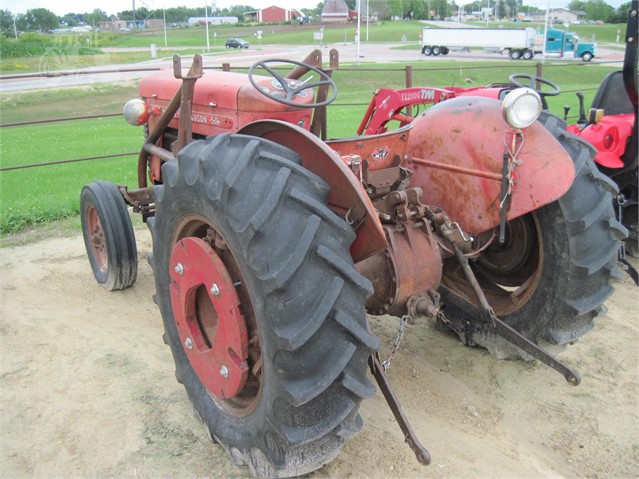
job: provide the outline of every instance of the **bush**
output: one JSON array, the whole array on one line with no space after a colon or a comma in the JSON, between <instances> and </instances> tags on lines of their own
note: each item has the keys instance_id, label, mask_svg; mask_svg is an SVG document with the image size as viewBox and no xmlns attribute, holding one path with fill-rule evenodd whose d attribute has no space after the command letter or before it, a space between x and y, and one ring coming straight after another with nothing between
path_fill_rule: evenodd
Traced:
<instances>
[{"instance_id":1,"label":"bush","mask_svg":"<svg viewBox=\"0 0 639 479\"><path fill-rule=\"evenodd\" d=\"M31 32L21 35L17 40L0 36L0 58L7 59L20 58L55 54L56 55L90 55L103 53L97 48L84 46L77 42L75 37L64 38L45 36Z\"/></svg>"}]
</instances>

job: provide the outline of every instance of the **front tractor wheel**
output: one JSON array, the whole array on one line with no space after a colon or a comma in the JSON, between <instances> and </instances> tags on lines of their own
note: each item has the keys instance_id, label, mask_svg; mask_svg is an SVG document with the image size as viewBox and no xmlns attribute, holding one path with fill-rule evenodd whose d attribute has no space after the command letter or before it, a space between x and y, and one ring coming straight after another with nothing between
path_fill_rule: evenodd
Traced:
<instances>
[{"instance_id":1,"label":"front tractor wheel","mask_svg":"<svg viewBox=\"0 0 639 479\"><path fill-rule=\"evenodd\" d=\"M611 200L616 187L598 171L593 160L594 151L586 142L565 131L565 124L557 118L544 113L540 119L570 154L575 164L576 176L568 192L558 200L524 216L507 222L506 241L502 246L497 239L472 264L476 276L490 304L498 316L529 339L554 353L576 341L593 327L593 319L605 310L603 303L612 292L611 276L620 273L616 266L616 258L625 229L615 218ZM465 302L477 303L453 257L445 264L444 285L455 293L449 299L446 314L463 319L469 312ZM489 331L459 334L464 341L484 346L495 356L501 358L524 358L520 350Z\"/></svg>"},{"instance_id":2,"label":"front tractor wheel","mask_svg":"<svg viewBox=\"0 0 639 479\"><path fill-rule=\"evenodd\" d=\"M117 187L112 183L101 181L95 181L83 187L80 199L81 221L83 236L88 258L96 281L106 289L110 291L128 288L135 283L137 275L137 250L135 237L130 216L126 205Z\"/></svg>"},{"instance_id":3,"label":"front tractor wheel","mask_svg":"<svg viewBox=\"0 0 639 479\"><path fill-rule=\"evenodd\" d=\"M156 215L148 221L153 237L152 263L156 280L156 301L162 313L166 341L170 345L176 365L176 376L184 385L197 412L213 438L223 446L235 464L246 464L255 476L286 477L312 472L336 457L345 439L357 432L363 423L358 413L361 400L375 395L375 389L367 378L367 359L379 342L368 330L364 302L372 290L371 284L355 271L348 249L355 236L351 227L327 208L328 186L318 177L301 167L296 153L273 142L254 137L226 134L190 143L175 160L163 164L164 184L154 188Z\"/></svg>"}]
</instances>

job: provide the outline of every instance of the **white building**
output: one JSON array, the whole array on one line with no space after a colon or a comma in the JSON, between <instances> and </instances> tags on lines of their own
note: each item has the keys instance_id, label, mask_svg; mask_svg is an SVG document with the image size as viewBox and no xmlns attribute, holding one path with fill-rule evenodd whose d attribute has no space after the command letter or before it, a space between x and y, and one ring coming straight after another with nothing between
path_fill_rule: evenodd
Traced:
<instances>
[{"instance_id":1,"label":"white building","mask_svg":"<svg viewBox=\"0 0 639 479\"><path fill-rule=\"evenodd\" d=\"M209 16L208 21L209 25L235 24L239 22L236 16L220 17ZM190 17L188 20L188 27L199 26L205 26L207 19L207 17Z\"/></svg>"}]
</instances>

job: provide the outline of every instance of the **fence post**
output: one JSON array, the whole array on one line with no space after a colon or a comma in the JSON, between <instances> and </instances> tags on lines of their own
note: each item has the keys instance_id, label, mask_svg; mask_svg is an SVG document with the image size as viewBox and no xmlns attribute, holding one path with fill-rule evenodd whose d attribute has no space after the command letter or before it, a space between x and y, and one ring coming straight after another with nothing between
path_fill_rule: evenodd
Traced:
<instances>
[{"instance_id":1,"label":"fence post","mask_svg":"<svg viewBox=\"0 0 639 479\"><path fill-rule=\"evenodd\" d=\"M413 81L412 83L413 78L412 77L413 69L411 65L406 65L405 70L405 84L406 88L411 88ZM406 111L407 116L412 116L412 108L409 104L409 106L407 106Z\"/></svg>"},{"instance_id":2,"label":"fence post","mask_svg":"<svg viewBox=\"0 0 639 479\"><path fill-rule=\"evenodd\" d=\"M542 76L543 78L543 66L541 62L538 62L536 65L536 76L541 78ZM536 82L536 86L537 90L540 90L541 86L539 82Z\"/></svg>"}]
</instances>

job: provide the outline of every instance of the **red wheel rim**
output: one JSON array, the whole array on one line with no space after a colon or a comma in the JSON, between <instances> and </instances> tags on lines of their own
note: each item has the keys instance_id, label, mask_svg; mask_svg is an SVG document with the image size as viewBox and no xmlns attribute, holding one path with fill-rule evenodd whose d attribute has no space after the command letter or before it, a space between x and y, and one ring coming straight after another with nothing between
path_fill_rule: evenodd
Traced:
<instances>
[{"instance_id":1,"label":"red wheel rim","mask_svg":"<svg viewBox=\"0 0 639 479\"><path fill-rule=\"evenodd\" d=\"M170 275L173 281L170 286L171 303L178 332L184 350L196 374L210 393L219 398L226 399L234 397L244 388L249 373L248 362L248 336L246 322L239 309L240 301L233 282L223 262L213 248L202 239L194 237L187 237L180 240L174 245L170 262Z\"/></svg>"},{"instance_id":2,"label":"red wheel rim","mask_svg":"<svg viewBox=\"0 0 639 479\"><path fill-rule=\"evenodd\" d=\"M90 205L86 211L86 220L89 239L90 249L99 269L103 272L106 272L108 267L108 258L106 241L103 227L96 209Z\"/></svg>"}]
</instances>

